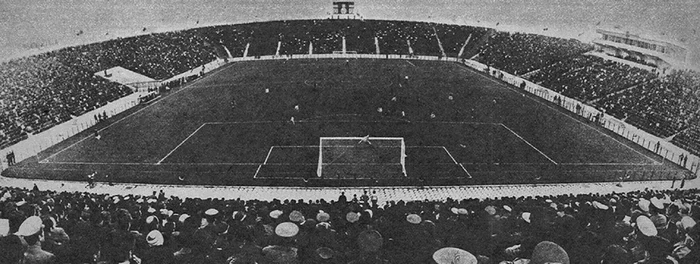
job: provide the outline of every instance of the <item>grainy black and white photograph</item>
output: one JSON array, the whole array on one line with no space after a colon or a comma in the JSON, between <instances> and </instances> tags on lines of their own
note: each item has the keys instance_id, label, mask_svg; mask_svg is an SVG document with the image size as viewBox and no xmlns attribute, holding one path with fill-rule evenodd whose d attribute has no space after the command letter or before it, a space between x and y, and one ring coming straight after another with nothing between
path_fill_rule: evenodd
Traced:
<instances>
[{"instance_id":1,"label":"grainy black and white photograph","mask_svg":"<svg viewBox=\"0 0 700 264\"><path fill-rule=\"evenodd\" d=\"M700 264L700 86L700 2L693 0L278 0L2 0L0 10L0 264L561 264Z\"/></svg>"}]
</instances>

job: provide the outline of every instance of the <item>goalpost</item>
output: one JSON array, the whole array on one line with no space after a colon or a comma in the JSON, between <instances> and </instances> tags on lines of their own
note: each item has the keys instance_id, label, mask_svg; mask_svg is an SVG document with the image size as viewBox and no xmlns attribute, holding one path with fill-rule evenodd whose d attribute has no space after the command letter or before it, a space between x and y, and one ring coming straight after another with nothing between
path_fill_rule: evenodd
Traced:
<instances>
[{"instance_id":1,"label":"goalpost","mask_svg":"<svg viewBox=\"0 0 700 264\"><path fill-rule=\"evenodd\" d=\"M329 171L338 173L342 172L353 173L401 173L405 178L406 174L405 158L406 160L406 147L403 137L320 137L319 144L319 155L317 171L317 176L321 177Z\"/></svg>"}]
</instances>

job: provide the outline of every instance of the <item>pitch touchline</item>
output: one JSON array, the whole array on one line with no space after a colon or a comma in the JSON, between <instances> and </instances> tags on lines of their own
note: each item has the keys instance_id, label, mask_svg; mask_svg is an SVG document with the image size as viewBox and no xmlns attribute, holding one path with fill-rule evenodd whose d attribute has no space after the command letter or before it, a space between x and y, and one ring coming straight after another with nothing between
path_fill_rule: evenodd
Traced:
<instances>
[{"instance_id":1,"label":"pitch touchline","mask_svg":"<svg viewBox=\"0 0 700 264\"><path fill-rule=\"evenodd\" d=\"M524 142L539 153L550 161L556 165L558 165L558 163L556 162L530 143L522 137L508 127L504 124L500 123L502 124L500 125L509 131Z\"/></svg>"},{"instance_id":2,"label":"pitch touchline","mask_svg":"<svg viewBox=\"0 0 700 264\"><path fill-rule=\"evenodd\" d=\"M78 165L129 165L133 166L146 165L159 165L163 166L168 165L178 166L183 165L204 166L233 165L249 166L252 165L262 165L258 162L243 162L237 163L235 162L229 163L163 163L159 164L155 163L144 163L122 162L61 162L41 161L40 164L55 164ZM661 164L651 163L559 163L560 166L661 166ZM464 165L493 165L497 166L508 165L546 165L552 163L501 163L497 164L487 163L458 163ZM265 165L316 165L319 163L265 163ZM350 165L355 163L336 163L341 165L346 164ZM449 163L432 163L435 164L453 164L454 162ZM435 146L435 148L441 148L443 147Z\"/></svg>"},{"instance_id":3,"label":"pitch touchline","mask_svg":"<svg viewBox=\"0 0 700 264\"><path fill-rule=\"evenodd\" d=\"M173 153L190 138L195 134L203 127L207 124L205 123L204 123L193 132L189 135L173 149L164 157L155 164L160 164Z\"/></svg>"},{"instance_id":4,"label":"pitch touchline","mask_svg":"<svg viewBox=\"0 0 700 264\"><path fill-rule=\"evenodd\" d=\"M296 123L407 123L405 122L424 124L463 124L486 125L501 125L501 123L483 122L470 122L448 121L412 121L400 119L400 120L369 121L365 121L359 120L356 121L352 120L323 120L313 121L310 119L302 119ZM282 123L286 123L290 121L236 121L222 122L214 121L212 122L205 122L202 124L213 125L240 124L263 124ZM345 116L353 116L350 114L348 115L342 115ZM329 116L320 116L323 117L331 117ZM319 118L317 117L311 117L314 118Z\"/></svg>"}]
</instances>

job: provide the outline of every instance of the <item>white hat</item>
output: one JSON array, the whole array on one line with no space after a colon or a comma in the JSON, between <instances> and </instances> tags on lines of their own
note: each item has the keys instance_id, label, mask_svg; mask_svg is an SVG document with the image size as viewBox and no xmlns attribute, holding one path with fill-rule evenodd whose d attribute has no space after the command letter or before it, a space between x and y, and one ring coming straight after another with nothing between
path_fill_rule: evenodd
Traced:
<instances>
[{"instance_id":1,"label":"white hat","mask_svg":"<svg viewBox=\"0 0 700 264\"><path fill-rule=\"evenodd\" d=\"M155 223L159 222L158 218L156 216L152 215L146 218L146 223L148 224L152 224L150 223L157 222Z\"/></svg>"},{"instance_id":2,"label":"white hat","mask_svg":"<svg viewBox=\"0 0 700 264\"><path fill-rule=\"evenodd\" d=\"M300 211L294 210L289 215L289 219L293 222L303 222L305 219L303 215Z\"/></svg>"},{"instance_id":3,"label":"white hat","mask_svg":"<svg viewBox=\"0 0 700 264\"><path fill-rule=\"evenodd\" d=\"M696 225L696 221L692 218L688 216L683 216L680 221L680 225L681 229L688 230L692 228Z\"/></svg>"},{"instance_id":4,"label":"white hat","mask_svg":"<svg viewBox=\"0 0 700 264\"><path fill-rule=\"evenodd\" d=\"M476 257L472 254L467 251L458 248L450 247L446 247L438 250L433 254L433 260L438 264L477 264L478 262Z\"/></svg>"},{"instance_id":5,"label":"white hat","mask_svg":"<svg viewBox=\"0 0 700 264\"><path fill-rule=\"evenodd\" d=\"M190 217L188 214L183 214L179 216L178 221L182 223L183 223L187 220L186 219Z\"/></svg>"},{"instance_id":6,"label":"white hat","mask_svg":"<svg viewBox=\"0 0 700 264\"><path fill-rule=\"evenodd\" d=\"M147 200L147 203L151 204L149 203L155 203L158 201L155 199L151 198Z\"/></svg>"},{"instance_id":7,"label":"white hat","mask_svg":"<svg viewBox=\"0 0 700 264\"><path fill-rule=\"evenodd\" d=\"M156 230L153 230L149 232L146 238L146 240L150 246L162 246L164 243L164 238L160 231Z\"/></svg>"},{"instance_id":8,"label":"white hat","mask_svg":"<svg viewBox=\"0 0 700 264\"><path fill-rule=\"evenodd\" d=\"M364 211L368 213L371 219L373 216L373 211L370 209L365 209Z\"/></svg>"},{"instance_id":9,"label":"white hat","mask_svg":"<svg viewBox=\"0 0 700 264\"><path fill-rule=\"evenodd\" d=\"M274 210L270 212L269 215L271 218L275 219L280 218L278 217L284 213L280 210Z\"/></svg>"},{"instance_id":10,"label":"white hat","mask_svg":"<svg viewBox=\"0 0 700 264\"><path fill-rule=\"evenodd\" d=\"M496 208L493 206L490 205L486 207L485 208L484 210L490 215L495 215L496 211Z\"/></svg>"},{"instance_id":11,"label":"white hat","mask_svg":"<svg viewBox=\"0 0 700 264\"><path fill-rule=\"evenodd\" d=\"M346 220L351 223L354 223L358 221L360 217L360 214L355 212L348 212L346 215Z\"/></svg>"},{"instance_id":12,"label":"white hat","mask_svg":"<svg viewBox=\"0 0 700 264\"><path fill-rule=\"evenodd\" d=\"M509 212L513 211L512 210L512 209L511 207L507 205L503 205L503 209Z\"/></svg>"},{"instance_id":13,"label":"white hat","mask_svg":"<svg viewBox=\"0 0 700 264\"><path fill-rule=\"evenodd\" d=\"M276 234L281 237L291 237L295 236L298 232L299 231L299 227L295 224L290 222L284 222L279 224L278 224L275 229L275 234Z\"/></svg>"},{"instance_id":14,"label":"white hat","mask_svg":"<svg viewBox=\"0 0 700 264\"><path fill-rule=\"evenodd\" d=\"M610 207L597 201L593 201L592 206L597 209L604 210L608 210L609 208Z\"/></svg>"},{"instance_id":15,"label":"white hat","mask_svg":"<svg viewBox=\"0 0 700 264\"><path fill-rule=\"evenodd\" d=\"M416 214L408 214L406 218L409 223L413 224L417 224L421 223L422 220L420 216Z\"/></svg>"},{"instance_id":16,"label":"white hat","mask_svg":"<svg viewBox=\"0 0 700 264\"><path fill-rule=\"evenodd\" d=\"M152 207L149 207L147 210L148 213L155 213L156 211L156 209Z\"/></svg>"},{"instance_id":17,"label":"white hat","mask_svg":"<svg viewBox=\"0 0 700 264\"><path fill-rule=\"evenodd\" d=\"M636 223L637 227L643 235L648 236L655 236L658 234L658 230L656 228L654 224L647 216L642 215L638 217L637 216Z\"/></svg>"},{"instance_id":18,"label":"white hat","mask_svg":"<svg viewBox=\"0 0 700 264\"><path fill-rule=\"evenodd\" d=\"M319 222L325 222L329 220L330 219L330 215L327 213L323 211L320 211L317 215L316 217Z\"/></svg>"},{"instance_id":19,"label":"white hat","mask_svg":"<svg viewBox=\"0 0 700 264\"><path fill-rule=\"evenodd\" d=\"M23 221L15 235L20 236L30 236L35 234L41 231L42 225L42 221L40 217L36 216L31 216Z\"/></svg>"},{"instance_id":20,"label":"white hat","mask_svg":"<svg viewBox=\"0 0 700 264\"><path fill-rule=\"evenodd\" d=\"M643 210L645 212L649 212L649 207L651 203L650 201L642 198L642 199L639 200L638 204L639 208Z\"/></svg>"},{"instance_id":21,"label":"white hat","mask_svg":"<svg viewBox=\"0 0 700 264\"><path fill-rule=\"evenodd\" d=\"M658 209L664 209L664 206L663 201L655 197L654 197L650 199L650 203L655 207Z\"/></svg>"},{"instance_id":22,"label":"white hat","mask_svg":"<svg viewBox=\"0 0 700 264\"><path fill-rule=\"evenodd\" d=\"M219 211L213 208L211 208L205 211L205 215L209 216L213 216L218 214L219 212Z\"/></svg>"},{"instance_id":23,"label":"white hat","mask_svg":"<svg viewBox=\"0 0 700 264\"><path fill-rule=\"evenodd\" d=\"M530 264L541 264L552 263L569 264L570 262L568 254L564 249L555 243L548 241L542 241L536 245L536 246L533 250L532 255L530 260Z\"/></svg>"},{"instance_id":24,"label":"white hat","mask_svg":"<svg viewBox=\"0 0 700 264\"><path fill-rule=\"evenodd\" d=\"M450 208L450 210L453 214L457 214L459 213L459 209L455 207L451 207L453 208Z\"/></svg>"},{"instance_id":25,"label":"white hat","mask_svg":"<svg viewBox=\"0 0 700 264\"><path fill-rule=\"evenodd\" d=\"M522 215L523 220L527 222L527 223L531 223L530 216L531 218L531 213L529 212L523 212Z\"/></svg>"},{"instance_id":26,"label":"white hat","mask_svg":"<svg viewBox=\"0 0 700 264\"><path fill-rule=\"evenodd\" d=\"M1 198L0 196L0 202L2 202L10 198L11 198L11 194L9 192L5 192Z\"/></svg>"},{"instance_id":27,"label":"white hat","mask_svg":"<svg viewBox=\"0 0 700 264\"><path fill-rule=\"evenodd\" d=\"M463 215L467 215L469 213L467 209L463 208L459 208L458 210L458 214Z\"/></svg>"}]
</instances>

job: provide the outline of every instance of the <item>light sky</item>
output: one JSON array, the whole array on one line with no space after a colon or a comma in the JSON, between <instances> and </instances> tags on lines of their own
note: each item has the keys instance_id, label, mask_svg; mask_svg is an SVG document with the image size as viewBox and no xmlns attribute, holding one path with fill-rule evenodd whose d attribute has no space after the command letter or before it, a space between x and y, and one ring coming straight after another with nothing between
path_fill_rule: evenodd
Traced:
<instances>
[{"instance_id":1,"label":"light sky","mask_svg":"<svg viewBox=\"0 0 700 264\"><path fill-rule=\"evenodd\" d=\"M147 33L211 25L273 20L327 18L332 6L332 0L209 0L193 1L185 0L173 1L151 0L0 0L0 62L27 54L37 53L59 47L140 34L145 26ZM536 33L578 38L588 42L595 37L595 28L618 28L623 31L662 38L680 43L688 47L691 52L688 63L700 66L700 1L696 0L444 0L356 0L356 12L368 19L378 19L428 21L494 27L499 22L497 29L510 30L516 29Z\"/></svg>"}]
</instances>

